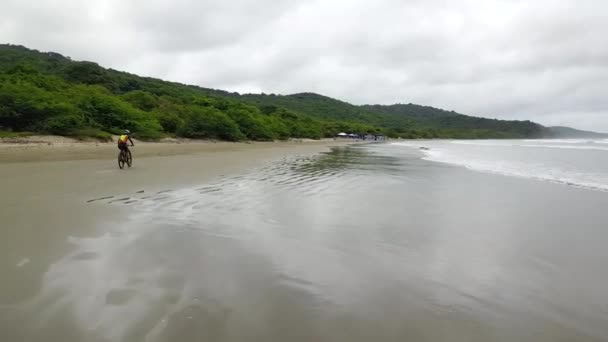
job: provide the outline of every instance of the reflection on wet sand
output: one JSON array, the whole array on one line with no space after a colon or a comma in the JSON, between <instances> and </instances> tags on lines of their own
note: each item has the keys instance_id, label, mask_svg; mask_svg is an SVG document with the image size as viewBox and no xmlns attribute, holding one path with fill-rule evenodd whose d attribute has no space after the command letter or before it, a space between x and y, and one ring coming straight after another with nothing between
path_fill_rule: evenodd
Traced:
<instances>
[{"instance_id":1,"label":"reflection on wet sand","mask_svg":"<svg viewBox=\"0 0 608 342\"><path fill-rule=\"evenodd\" d=\"M315 157L291 157L236 177L223 177L198 187L91 197L88 206L129 207L128 219L107 227L101 236L71 238L72 252L51 266L44 276L40 295L11 310L9 320L28 324L15 330L13 337L31 341L243 341L404 341L548 341L563 340L598 341L607 336L607 310L598 303L607 297L598 284L605 284L606 275L573 268L574 264L563 264L561 243L573 239L566 223L550 216L551 204L560 206L563 196L608 204L602 194L473 173L420 160L416 153L395 153L383 146L339 148ZM607 261L598 242L581 248L571 245L569 256L593 268ZM572 206L561 208L579 221L579 230L596 233L599 241L607 235L597 230L601 223L584 218L594 214L584 208ZM547 206L534 206L541 198Z\"/></svg>"}]
</instances>

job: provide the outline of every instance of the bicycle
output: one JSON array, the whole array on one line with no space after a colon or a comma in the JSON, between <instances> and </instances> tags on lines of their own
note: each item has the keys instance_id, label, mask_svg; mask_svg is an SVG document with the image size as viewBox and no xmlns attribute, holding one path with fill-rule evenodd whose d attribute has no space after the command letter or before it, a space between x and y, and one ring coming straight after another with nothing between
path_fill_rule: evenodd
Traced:
<instances>
[{"instance_id":1,"label":"bicycle","mask_svg":"<svg viewBox=\"0 0 608 342\"><path fill-rule=\"evenodd\" d=\"M124 149L119 152L118 159L118 165L120 169L124 169L125 164L127 164L129 168L132 166L132 157L131 152L125 149Z\"/></svg>"}]
</instances>

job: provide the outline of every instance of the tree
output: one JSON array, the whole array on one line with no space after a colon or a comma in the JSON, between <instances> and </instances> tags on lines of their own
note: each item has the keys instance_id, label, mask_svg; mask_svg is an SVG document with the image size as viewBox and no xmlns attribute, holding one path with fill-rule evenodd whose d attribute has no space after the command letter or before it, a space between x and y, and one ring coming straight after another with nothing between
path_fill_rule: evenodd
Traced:
<instances>
[{"instance_id":1,"label":"tree","mask_svg":"<svg viewBox=\"0 0 608 342\"><path fill-rule=\"evenodd\" d=\"M190 107L190 112L183 125L179 133L180 135L191 138L208 139L220 139L236 141L246 138L239 129L236 123L225 114L215 108L203 107Z\"/></svg>"}]
</instances>

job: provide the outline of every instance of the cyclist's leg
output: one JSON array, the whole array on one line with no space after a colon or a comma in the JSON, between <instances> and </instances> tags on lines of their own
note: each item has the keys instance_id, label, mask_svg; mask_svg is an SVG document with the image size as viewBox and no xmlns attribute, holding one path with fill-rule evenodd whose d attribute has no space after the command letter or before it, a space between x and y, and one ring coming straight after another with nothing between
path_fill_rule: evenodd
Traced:
<instances>
[{"instance_id":1,"label":"cyclist's leg","mask_svg":"<svg viewBox=\"0 0 608 342\"><path fill-rule=\"evenodd\" d=\"M119 145L120 155L120 159L124 160L125 162L128 157L127 155L126 144L121 144Z\"/></svg>"}]
</instances>

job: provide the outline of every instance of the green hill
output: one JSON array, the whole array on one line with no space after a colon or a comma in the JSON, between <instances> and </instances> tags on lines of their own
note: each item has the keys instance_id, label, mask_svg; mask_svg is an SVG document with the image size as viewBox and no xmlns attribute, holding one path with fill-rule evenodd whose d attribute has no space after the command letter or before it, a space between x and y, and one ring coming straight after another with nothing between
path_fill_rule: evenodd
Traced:
<instances>
[{"instance_id":1,"label":"green hill","mask_svg":"<svg viewBox=\"0 0 608 342\"><path fill-rule=\"evenodd\" d=\"M546 130L543 126L529 121L512 121L491 119L468 116L431 107L411 104L397 104L388 106L378 105L371 105L357 106L310 92L285 96L248 94L241 96L242 99L258 106L271 106L282 107L300 113L321 118L330 118L336 120L347 120L368 123L382 128L391 135L407 138L534 138L545 136Z\"/></svg>"},{"instance_id":2,"label":"green hill","mask_svg":"<svg viewBox=\"0 0 608 342\"><path fill-rule=\"evenodd\" d=\"M233 140L270 140L292 138L314 138L330 137L340 132L381 133L393 137L416 138L536 138L557 134L544 127L529 121L512 121L478 118L438 109L410 104L358 106L313 93L304 93L289 95L241 94L154 79L105 68L93 62L74 61L58 53L38 51L15 45L0 45L0 130L17 132L26 131L75 136L90 136L106 138L127 128L135 132L139 138L156 139L165 136L176 136Z\"/></svg>"},{"instance_id":3,"label":"green hill","mask_svg":"<svg viewBox=\"0 0 608 342\"><path fill-rule=\"evenodd\" d=\"M567 138L583 138L581 139L588 138L592 139L599 138L608 138L608 134L574 129L569 127L557 126L553 126L547 128L549 132L548 137Z\"/></svg>"},{"instance_id":4,"label":"green hill","mask_svg":"<svg viewBox=\"0 0 608 342\"><path fill-rule=\"evenodd\" d=\"M57 53L45 53L14 45L0 45L0 129L16 131L30 131L64 135L105 137L129 127L140 138L155 139L164 136L176 136L233 140L269 140L293 138L320 138L333 135L341 131L364 132L381 132L382 128L355 121L323 119L290 111L284 108L262 108L241 100L237 94L143 77L101 67L93 62L76 62Z\"/></svg>"},{"instance_id":5,"label":"green hill","mask_svg":"<svg viewBox=\"0 0 608 342\"><path fill-rule=\"evenodd\" d=\"M539 124L530 121L500 120L469 116L457 113L453 111L448 111L431 107L412 104L396 104L387 106L379 105L363 106L366 108L383 114L393 118L409 119L417 123L420 127L439 130L449 135L458 138L475 137L508 138L538 138L543 137L547 134L546 128Z\"/></svg>"}]
</instances>

